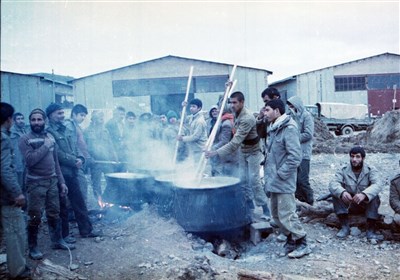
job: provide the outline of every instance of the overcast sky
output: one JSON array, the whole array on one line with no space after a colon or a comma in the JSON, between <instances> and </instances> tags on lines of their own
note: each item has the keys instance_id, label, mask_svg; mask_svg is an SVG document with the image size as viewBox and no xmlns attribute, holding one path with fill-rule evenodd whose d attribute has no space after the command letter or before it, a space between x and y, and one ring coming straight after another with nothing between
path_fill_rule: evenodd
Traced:
<instances>
[{"instance_id":1,"label":"overcast sky","mask_svg":"<svg viewBox=\"0 0 400 280\"><path fill-rule=\"evenodd\" d=\"M22 73L45 72L72 76L77 78L165 56L172 55L266 69L273 72L270 82L313 70L387 52L400 54L399 16L400 12L399 1L359 2L205 2L117 2L54 1L49 2L29 1L21 2L1 0L1 70Z\"/></svg>"}]
</instances>

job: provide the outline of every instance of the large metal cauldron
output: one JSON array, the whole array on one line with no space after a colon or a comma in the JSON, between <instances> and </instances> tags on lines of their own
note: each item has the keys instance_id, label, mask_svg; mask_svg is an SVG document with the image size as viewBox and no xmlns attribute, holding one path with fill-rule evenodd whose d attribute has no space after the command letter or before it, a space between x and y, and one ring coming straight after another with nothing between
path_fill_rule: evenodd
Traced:
<instances>
[{"instance_id":1,"label":"large metal cauldron","mask_svg":"<svg viewBox=\"0 0 400 280\"><path fill-rule=\"evenodd\" d=\"M151 199L152 195L152 189L154 182L153 177L147 174L139 173L110 173L105 175L107 185L103 195L103 200L107 202L127 206L135 208L139 208L144 203L149 203Z\"/></svg>"},{"instance_id":2,"label":"large metal cauldron","mask_svg":"<svg viewBox=\"0 0 400 280\"><path fill-rule=\"evenodd\" d=\"M218 232L236 229L246 226L250 223L250 217L245 202L245 197L239 179L230 177L210 177L202 179L200 186L195 182L175 182L174 209L176 221L187 231L192 232Z\"/></svg>"},{"instance_id":3,"label":"large metal cauldron","mask_svg":"<svg viewBox=\"0 0 400 280\"><path fill-rule=\"evenodd\" d=\"M155 177L154 191L153 202L156 207L158 214L163 217L168 218L173 217L173 209L174 189L175 191L174 182L175 178L173 174L168 174Z\"/></svg>"},{"instance_id":4,"label":"large metal cauldron","mask_svg":"<svg viewBox=\"0 0 400 280\"><path fill-rule=\"evenodd\" d=\"M128 168L129 171L136 173L143 173L148 174L154 177L170 174L172 174L174 171L175 170L171 167L173 166L161 166L153 165L155 166L143 165L139 166L135 165L129 165Z\"/></svg>"}]
</instances>

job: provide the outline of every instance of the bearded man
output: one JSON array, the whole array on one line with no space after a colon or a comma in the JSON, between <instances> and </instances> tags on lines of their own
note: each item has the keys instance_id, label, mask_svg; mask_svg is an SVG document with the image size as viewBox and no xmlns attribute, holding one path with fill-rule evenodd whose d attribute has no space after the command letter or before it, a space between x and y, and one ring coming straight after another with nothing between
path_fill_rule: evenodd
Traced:
<instances>
[{"instance_id":1,"label":"bearded man","mask_svg":"<svg viewBox=\"0 0 400 280\"><path fill-rule=\"evenodd\" d=\"M75 245L67 244L63 238L61 233L60 206L59 195L64 196L67 194L68 190L58 162L58 157L55 145L55 141L54 137L45 131L45 124L46 114L40 109L35 109L30 113L29 118L31 132L22 136L19 141L19 147L25 162L27 171L25 180L28 197L28 213L29 217L28 226L28 235L29 257L36 260L44 258L37 246L37 240L39 228L41 221L42 208L45 208L46 212L50 236L53 249L74 249Z\"/></svg>"},{"instance_id":2,"label":"bearded man","mask_svg":"<svg viewBox=\"0 0 400 280\"><path fill-rule=\"evenodd\" d=\"M335 177L330 183L329 189L333 197L333 203L335 212L339 219L342 227L336 236L342 239L349 235L350 231L348 219L348 214L362 214L366 216L367 220L367 231L366 235L369 240L374 239L381 239L381 237L375 233L375 226L376 222L379 218L378 209L380 205L379 193L382 191L382 185L379 180L377 170L369 165L364 161L366 156L365 150L361 147L357 146L351 149L349 153L350 159L349 163L336 172Z\"/></svg>"}]
</instances>

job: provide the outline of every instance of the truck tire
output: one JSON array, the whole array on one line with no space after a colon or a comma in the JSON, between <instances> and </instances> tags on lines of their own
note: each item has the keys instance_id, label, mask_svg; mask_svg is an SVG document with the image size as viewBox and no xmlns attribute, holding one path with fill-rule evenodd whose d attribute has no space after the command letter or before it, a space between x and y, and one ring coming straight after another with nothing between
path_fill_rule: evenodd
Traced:
<instances>
[{"instance_id":1,"label":"truck tire","mask_svg":"<svg viewBox=\"0 0 400 280\"><path fill-rule=\"evenodd\" d=\"M353 128L350 126L346 126L342 128L341 131L342 135L347 136L352 136L354 132Z\"/></svg>"}]
</instances>

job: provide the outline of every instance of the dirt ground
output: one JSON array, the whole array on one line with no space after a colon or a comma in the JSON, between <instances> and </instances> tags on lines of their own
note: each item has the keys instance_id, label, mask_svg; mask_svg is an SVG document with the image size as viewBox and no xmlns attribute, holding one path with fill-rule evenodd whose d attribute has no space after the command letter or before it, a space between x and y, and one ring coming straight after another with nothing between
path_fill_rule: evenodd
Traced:
<instances>
[{"instance_id":1,"label":"dirt ground","mask_svg":"<svg viewBox=\"0 0 400 280\"><path fill-rule=\"evenodd\" d=\"M310 255L300 259L289 259L283 255L283 244L276 240L277 234L264 235L262 241L256 245L250 242L246 232L241 232L241 241L232 241L214 240L214 244L194 234L185 232L173 217L168 219L159 216L153 205L144 205L143 209L137 212L116 207L108 208L106 212L91 211L95 228L104 230L104 237L87 239L80 238L76 226L71 229L77 238L76 249L70 252L49 249L50 240L44 224L40 233L39 245L45 256L45 261L29 261L29 265L35 270L34 279L178 279L182 280L207 279L238 279L238 273L242 271L263 273L266 279L400 279L400 242L386 239L382 242L372 243L366 240L364 228L352 228L352 235L345 240L338 240L335 235L338 229L313 220L304 224L312 251ZM316 197L327 192L328 184L337 169L349 160L347 152L354 143L363 144L368 151L366 161L378 169L383 185L380 213L390 217L393 213L388 204L389 179L399 172L400 147L398 134L400 128L397 124L400 118L398 113L389 117L390 123L381 122L369 132L351 137L334 137L319 123L311 162L310 181ZM0 279L6 279L6 266L0 257ZM225 257L214 254L215 248L225 248L227 253ZM98 209L97 203L90 194L89 209ZM327 202L317 202L317 206ZM391 140L386 141L390 133ZM301 217L304 222L308 217ZM1 250L4 254L4 245Z\"/></svg>"},{"instance_id":2,"label":"dirt ground","mask_svg":"<svg viewBox=\"0 0 400 280\"><path fill-rule=\"evenodd\" d=\"M271 234L256 245L247 240L239 243L228 243L235 255L219 256L213 252L213 244L207 242L194 234L186 233L174 219L166 219L159 216L153 206L148 205L138 212L133 212L117 208L111 216L106 213L104 217L92 216L96 228L104 230L103 238L84 239L79 237L77 228L73 228L77 241L75 250L71 251L71 258L67 251L53 250L49 249L49 239L46 229L42 227L39 243L50 265L45 265L40 261L29 260L29 264L35 269L34 279L182 279L236 279L240 270L265 272L275 277L285 275L286 279L400 279L400 242L387 240L373 245L366 240L363 228L359 236L351 236L345 240L338 240L335 236L337 229L318 223L304 223L313 253L301 259L289 259L283 255L283 244L276 241L276 234ZM313 156L311 163L311 183L316 196L326 192L329 181L338 167L347 162L348 158L347 154L318 154ZM398 162L400 154L373 153L367 155L366 161L378 169L384 185L380 213L386 215L392 214L388 201L388 180L399 171ZM67 272L71 262L75 271L67 273L57 268L58 274L46 271L54 265L61 265Z\"/></svg>"}]
</instances>

